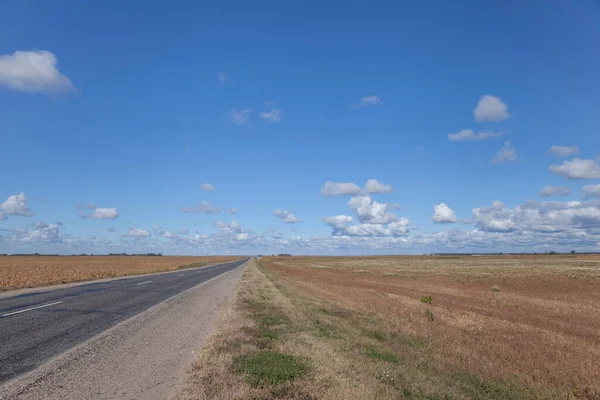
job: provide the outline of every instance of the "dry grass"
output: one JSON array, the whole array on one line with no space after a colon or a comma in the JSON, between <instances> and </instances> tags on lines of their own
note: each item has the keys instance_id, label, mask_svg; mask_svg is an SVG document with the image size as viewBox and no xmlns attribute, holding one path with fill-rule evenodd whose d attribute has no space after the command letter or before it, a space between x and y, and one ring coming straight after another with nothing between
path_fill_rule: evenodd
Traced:
<instances>
[{"instance_id":1,"label":"dry grass","mask_svg":"<svg viewBox=\"0 0 600 400\"><path fill-rule=\"evenodd\" d=\"M260 267L255 261L247 270L235 299L222 318L193 372L182 399L268 399L272 398L333 399L363 398L368 399L600 399L600 293L598 289L600 256L552 257L527 257L347 257L262 258ZM236 360L251 358L264 351L290 355L307 363L308 372L289 381L254 387L245 372L236 367Z\"/></svg>"},{"instance_id":2,"label":"dry grass","mask_svg":"<svg viewBox=\"0 0 600 400\"><path fill-rule=\"evenodd\" d=\"M240 258L228 256L195 256L191 257L177 256L150 257L140 256L73 256L67 257L45 256L1 256L0 261L0 290L5 290L81 281L104 278L157 272L174 270L191 266L197 267L219 262L224 262Z\"/></svg>"}]
</instances>

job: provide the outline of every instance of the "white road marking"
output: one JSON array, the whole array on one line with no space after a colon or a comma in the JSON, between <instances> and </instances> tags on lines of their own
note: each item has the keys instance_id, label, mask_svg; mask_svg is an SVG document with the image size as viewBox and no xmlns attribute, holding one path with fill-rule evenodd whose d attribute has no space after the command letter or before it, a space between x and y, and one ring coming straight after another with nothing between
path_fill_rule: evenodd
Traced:
<instances>
[{"instance_id":1,"label":"white road marking","mask_svg":"<svg viewBox=\"0 0 600 400\"><path fill-rule=\"evenodd\" d=\"M0 317L5 317L30 311L58 304L63 303L63 301L57 301L55 302L46 304L17 311L0 315Z\"/></svg>"},{"instance_id":2,"label":"white road marking","mask_svg":"<svg viewBox=\"0 0 600 400\"><path fill-rule=\"evenodd\" d=\"M142 283L137 283L137 285L142 285L147 284L152 282L150 279L149 281L141 282Z\"/></svg>"},{"instance_id":3,"label":"white road marking","mask_svg":"<svg viewBox=\"0 0 600 400\"><path fill-rule=\"evenodd\" d=\"M179 274L176 276L184 276L186 274Z\"/></svg>"}]
</instances>

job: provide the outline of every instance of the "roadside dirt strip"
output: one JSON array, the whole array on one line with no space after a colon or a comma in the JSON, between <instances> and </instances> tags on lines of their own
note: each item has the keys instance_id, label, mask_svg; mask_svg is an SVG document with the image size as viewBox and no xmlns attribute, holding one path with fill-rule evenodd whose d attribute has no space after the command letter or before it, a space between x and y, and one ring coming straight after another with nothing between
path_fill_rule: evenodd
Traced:
<instances>
[{"instance_id":1,"label":"roadside dirt strip","mask_svg":"<svg viewBox=\"0 0 600 400\"><path fill-rule=\"evenodd\" d=\"M0 387L0 399L122 399L167 399L179 390L186 376L185 372L197 358L197 353L210 331L214 320L222 306L232 294L245 269L245 266L223 274L183 292L108 330L88 341L51 360L39 368L7 383Z\"/></svg>"}]
</instances>

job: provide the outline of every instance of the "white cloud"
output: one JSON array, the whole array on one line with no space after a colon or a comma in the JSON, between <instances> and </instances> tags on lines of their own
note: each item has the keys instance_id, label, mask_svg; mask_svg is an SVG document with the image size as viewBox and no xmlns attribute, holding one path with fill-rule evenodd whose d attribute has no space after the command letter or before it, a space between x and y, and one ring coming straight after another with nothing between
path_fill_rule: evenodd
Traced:
<instances>
[{"instance_id":1,"label":"white cloud","mask_svg":"<svg viewBox=\"0 0 600 400\"><path fill-rule=\"evenodd\" d=\"M281 219L283 221L287 223L298 223L299 219L294 215L288 212L287 210L283 210L278 208L274 210L273 214L277 217Z\"/></svg>"},{"instance_id":2,"label":"white cloud","mask_svg":"<svg viewBox=\"0 0 600 400\"><path fill-rule=\"evenodd\" d=\"M327 224L331 226L335 229L342 229L352 222L353 222L353 217L344 215L339 215L337 216L323 217L322 220Z\"/></svg>"},{"instance_id":3,"label":"white cloud","mask_svg":"<svg viewBox=\"0 0 600 400\"><path fill-rule=\"evenodd\" d=\"M0 208L4 214L9 215L31 216L33 215L28 205L26 196L22 191L20 194L14 195L9 196L6 201L1 204Z\"/></svg>"},{"instance_id":4,"label":"white cloud","mask_svg":"<svg viewBox=\"0 0 600 400\"><path fill-rule=\"evenodd\" d=\"M320 194L326 197L335 197L343 195L356 195L361 193L361 188L353 182L346 183L327 181L321 189Z\"/></svg>"},{"instance_id":5,"label":"white cloud","mask_svg":"<svg viewBox=\"0 0 600 400\"><path fill-rule=\"evenodd\" d=\"M501 137L504 133L503 132L485 131L475 134L472 129L464 129L456 133L452 134L448 134L448 139L451 141L479 141L491 138Z\"/></svg>"},{"instance_id":6,"label":"white cloud","mask_svg":"<svg viewBox=\"0 0 600 400\"><path fill-rule=\"evenodd\" d=\"M223 230L232 232L237 233L241 233L244 231L236 220L232 220L232 221L228 223L226 222L218 221L214 224L219 230Z\"/></svg>"},{"instance_id":7,"label":"white cloud","mask_svg":"<svg viewBox=\"0 0 600 400\"><path fill-rule=\"evenodd\" d=\"M271 107L269 112L265 112L267 111L259 113L260 118L261 118L267 121L274 122L280 122L281 120L281 115L283 111L279 109ZM273 104L268 102L265 104Z\"/></svg>"},{"instance_id":8,"label":"white cloud","mask_svg":"<svg viewBox=\"0 0 600 400\"><path fill-rule=\"evenodd\" d=\"M119 217L119 214L116 208L106 208L96 207L93 212L93 213L88 215L81 213L80 216L86 219L115 219Z\"/></svg>"},{"instance_id":9,"label":"white cloud","mask_svg":"<svg viewBox=\"0 0 600 400\"><path fill-rule=\"evenodd\" d=\"M374 179L368 179L365 185L365 191L370 194L383 193L388 193L392 191L392 185L388 184L385 184Z\"/></svg>"},{"instance_id":10,"label":"white cloud","mask_svg":"<svg viewBox=\"0 0 600 400\"><path fill-rule=\"evenodd\" d=\"M583 197L584 199L595 198L600 198L600 184L595 184L597 185L589 184L591 185L586 185L582 187L583 193Z\"/></svg>"},{"instance_id":11,"label":"white cloud","mask_svg":"<svg viewBox=\"0 0 600 400\"><path fill-rule=\"evenodd\" d=\"M540 192L540 196L544 197L563 196L567 196L571 195L571 191L570 189L565 187L549 186L545 186Z\"/></svg>"},{"instance_id":12,"label":"white cloud","mask_svg":"<svg viewBox=\"0 0 600 400\"><path fill-rule=\"evenodd\" d=\"M509 232L517 229L517 224L513 221L514 213L510 210L504 207L503 203L499 201L494 201L492 207L484 208L476 208L472 210L473 218L478 227L483 231L496 232Z\"/></svg>"},{"instance_id":13,"label":"white cloud","mask_svg":"<svg viewBox=\"0 0 600 400\"><path fill-rule=\"evenodd\" d=\"M157 224L153 226L152 229L154 232L158 231L162 228L161 225Z\"/></svg>"},{"instance_id":14,"label":"white cloud","mask_svg":"<svg viewBox=\"0 0 600 400\"><path fill-rule=\"evenodd\" d=\"M580 151L579 150L578 146L558 146L554 145L550 147L550 152L556 156L561 157L568 157L576 154Z\"/></svg>"},{"instance_id":15,"label":"white cloud","mask_svg":"<svg viewBox=\"0 0 600 400\"><path fill-rule=\"evenodd\" d=\"M252 111L251 109L241 109L239 110L235 110L231 111L231 118L233 123L243 126L247 126L249 122L249 118Z\"/></svg>"},{"instance_id":16,"label":"white cloud","mask_svg":"<svg viewBox=\"0 0 600 400\"><path fill-rule=\"evenodd\" d=\"M432 219L435 223L442 224L449 223L453 223L457 222L457 218L454 211L449 208L445 203L441 203L434 206L434 213Z\"/></svg>"},{"instance_id":17,"label":"white cloud","mask_svg":"<svg viewBox=\"0 0 600 400\"><path fill-rule=\"evenodd\" d=\"M229 214L232 215L238 214L239 211L237 209L233 208L229 210Z\"/></svg>"},{"instance_id":18,"label":"white cloud","mask_svg":"<svg viewBox=\"0 0 600 400\"><path fill-rule=\"evenodd\" d=\"M498 97L490 95L484 95L479 99L477 106L474 110L475 121L479 122L490 121L495 122L502 121L508 118L510 115L506 104Z\"/></svg>"},{"instance_id":19,"label":"white cloud","mask_svg":"<svg viewBox=\"0 0 600 400\"><path fill-rule=\"evenodd\" d=\"M362 223L351 225L349 224L353 221L353 217L342 215L327 217L323 217L322 220L333 229L332 235L335 236L368 237L384 237L389 236L393 237L400 236L407 234L409 230L410 222L409 218L402 218L386 225L367 223Z\"/></svg>"},{"instance_id":20,"label":"white cloud","mask_svg":"<svg viewBox=\"0 0 600 400\"><path fill-rule=\"evenodd\" d=\"M28 93L52 93L68 91L76 91L70 79L58 71L58 59L53 53L46 51L17 51L11 55L0 55L0 84L14 91L20 91Z\"/></svg>"},{"instance_id":21,"label":"white cloud","mask_svg":"<svg viewBox=\"0 0 600 400\"><path fill-rule=\"evenodd\" d=\"M550 166L549 171L554 174L571 180L582 179L600 179L600 164L595 160L591 160L576 158L572 160L565 160L561 165L555 164Z\"/></svg>"},{"instance_id":22,"label":"white cloud","mask_svg":"<svg viewBox=\"0 0 600 400\"><path fill-rule=\"evenodd\" d=\"M493 232L521 232L522 234L566 232L595 229L600 228L600 202L583 203L578 201L564 202L539 202L530 201L513 209L508 209L499 201L495 201L491 207L473 209L473 218L476 224L482 231Z\"/></svg>"},{"instance_id":23,"label":"white cloud","mask_svg":"<svg viewBox=\"0 0 600 400\"><path fill-rule=\"evenodd\" d=\"M7 215L2 212L0 212L0 220L6 220L7 217L5 216Z\"/></svg>"},{"instance_id":24,"label":"white cloud","mask_svg":"<svg viewBox=\"0 0 600 400\"><path fill-rule=\"evenodd\" d=\"M369 95L361 98L358 104L354 105L353 108L359 108L373 105L377 105L382 104L381 100L378 96L374 95Z\"/></svg>"},{"instance_id":25,"label":"white cloud","mask_svg":"<svg viewBox=\"0 0 600 400\"><path fill-rule=\"evenodd\" d=\"M336 197L344 195L376 194L379 193L388 193L393 190L392 185L381 182L375 179L368 179L363 190L359 186L352 182L339 182L327 181L321 189L320 194L326 197Z\"/></svg>"},{"instance_id":26,"label":"white cloud","mask_svg":"<svg viewBox=\"0 0 600 400\"><path fill-rule=\"evenodd\" d=\"M372 224L389 224L397 219L395 214L388 212L388 204L374 201L368 196L356 196L349 200L347 204L356 214L360 222Z\"/></svg>"},{"instance_id":27,"label":"white cloud","mask_svg":"<svg viewBox=\"0 0 600 400\"><path fill-rule=\"evenodd\" d=\"M202 183L201 189L205 191L214 191L214 186L208 183L204 183L203 185Z\"/></svg>"},{"instance_id":28,"label":"white cloud","mask_svg":"<svg viewBox=\"0 0 600 400\"><path fill-rule=\"evenodd\" d=\"M349 200L347 204L356 214L357 218L357 223L351 224L354 220L351 216L342 215L325 217L321 220L333 229L332 236L371 237L396 237L405 235L409 232L409 228L411 221L407 218L399 218L389 210L397 208L395 204L380 203L376 201L372 201L371 197L367 195L356 196Z\"/></svg>"},{"instance_id":29,"label":"white cloud","mask_svg":"<svg viewBox=\"0 0 600 400\"><path fill-rule=\"evenodd\" d=\"M510 140L507 140L504 145L496 154L491 161L492 164L503 164L509 162L516 162L518 159L515 148L512 145Z\"/></svg>"},{"instance_id":30,"label":"white cloud","mask_svg":"<svg viewBox=\"0 0 600 400\"><path fill-rule=\"evenodd\" d=\"M171 232L167 231L163 233L162 236L163 237L170 239L172 239L176 238L176 235Z\"/></svg>"},{"instance_id":31,"label":"white cloud","mask_svg":"<svg viewBox=\"0 0 600 400\"><path fill-rule=\"evenodd\" d=\"M29 232L25 236L21 238L21 241L28 243L34 243L38 244L45 243L61 243L61 237L58 225L47 225L36 230Z\"/></svg>"},{"instance_id":32,"label":"white cloud","mask_svg":"<svg viewBox=\"0 0 600 400\"><path fill-rule=\"evenodd\" d=\"M191 208L182 208L182 211L188 213L202 213L212 215L216 215L220 213L222 209L220 208L213 207L211 204L206 201L202 201L201 203Z\"/></svg>"},{"instance_id":33,"label":"white cloud","mask_svg":"<svg viewBox=\"0 0 600 400\"><path fill-rule=\"evenodd\" d=\"M182 235L188 235L190 233L188 229L184 228L181 229L176 232Z\"/></svg>"},{"instance_id":34,"label":"white cloud","mask_svg":"<svg viewBox=\"0 0 600 400\"><path fill-rule=\"evenodd\" d=\"M226 82L229 80L229 77L227 73L223 72L219 72L217 75L217 79L221 82L225 83Z\"/></svg>"},{"instance_id":35,"label":"white cloud","mask_svg":"<svg viewBox=\"0 0 600 400\"><path fill-rule=\"evenodd\" d=\"M150 236L150 233L144 229L140 228L130 228L127 234L122 235L128 237L132 237L137 238L146 237Z\"/></svg>"}]
</instances>

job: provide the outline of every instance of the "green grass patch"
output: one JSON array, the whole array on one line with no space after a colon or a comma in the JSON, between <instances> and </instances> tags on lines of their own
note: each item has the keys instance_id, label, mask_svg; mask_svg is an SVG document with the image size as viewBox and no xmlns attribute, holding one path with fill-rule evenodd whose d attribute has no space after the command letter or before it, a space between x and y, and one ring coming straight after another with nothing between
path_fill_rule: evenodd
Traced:
<instances>
[{"instance_id":1,"label":"green grass patch","mask_svg":"<svg viewBox=\"0 0 600 400\"><path fill-rule=\"evenodd\" d=\"M315 334L317 337L328 338L337 338L340 336L339 335L336 331L335 327L317 319L314 324L316 332Z\"/></svg>"},{"instance_id":2,"label":"green grass patch","mask_svg":"<svg viewBox=\"0 0 600 400\"><path fill-rule=\"evenodd\" d=\"M435 318L433 312L429 310L426 310L425 313L426 317L431 321L434 321Z\"/></svg>"},{"instance_id":3,"label":"green grass patch","mask_svg":"<svg viewBox=\"0 0 600 400\"><path fill-rule=\"evenodd\" d=\"M366 335L371 338L381 342L384 342L388 340L389 336L386 332L375 330L368 330L367 332L366 330Z\"/></svg>"},{"instance_id":4,"label":"green grass patch","mask_svg":"<svg viewBox=\"0 0 600 400\"><path fill-rule=\"evenodd\" d=\"M432 303L432 296L430 295L426 296L424 296L420 298L421 303L430 304Z\"/></svg>"},{"instance_id":5,"label":"green grass patch","mask_svg":"<svg viewBox=\"0 0 600 400\"><path fill-rule=\"evenodd\" d=\"M458 385L463 393L471 398L483 399L522 400L527 400L539 398L534 393L527 388L523 386L511 384L507 382L490 380L484 379L477 375L465 372L456 372L449 377Z\"/></svg>"},{"instance_id":6,"label":"green grass patch","mask_svg":"<svg viewBox=\"0 0 600 400\"><path fill-rule=\"evenodd\" d=\"M399 364L400 363L400 359L396 354L389 352L381 352L376 349L372 347L369 347L365 353L365 355L371 358L391 363L395 364Z\"/></svg>"},{"instance_id":7,"label":"green grass patch","mask_svg":"<svg viewBox=\"0 0 600 400\"><path fill-rule=\"evenodd\" d=\"M239 356L234 358L233 365L236 372L244 374L247 381L251 386L261 388L275 385L295 379L304 375L308 372L309 368L305 361L299 358L294 356L271 351L261 351Z\"/></svg>"}]
</instances>

